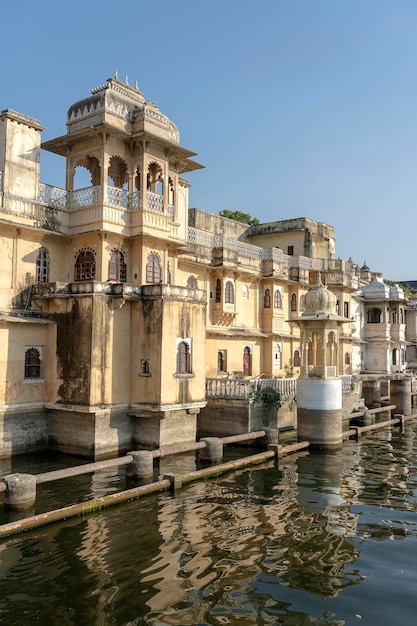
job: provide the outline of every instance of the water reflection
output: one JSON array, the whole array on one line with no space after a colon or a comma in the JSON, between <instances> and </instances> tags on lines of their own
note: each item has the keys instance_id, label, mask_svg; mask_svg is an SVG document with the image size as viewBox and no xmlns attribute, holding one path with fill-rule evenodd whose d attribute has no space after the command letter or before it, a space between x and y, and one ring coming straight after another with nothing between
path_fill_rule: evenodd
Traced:
<instances>
[{"instance_id":1,"label":"water reflection","mask_svg":"<svg viewBox=\"0 0 417 626\"><path fill-rule=\"evenodd\" d=\"M260 469L231 473L216 480L192 484L172 496L165 494L154 496L101 513L44 528L0 543L0 622L10 624L175 624L180 626L213 624L250 625L277 624L351 624L362 618L362 624L405 623L416 611L415 588L417 580L412 556L416 547L416 446L413 424L404 431L385 431L359 442L347 442L336 455L301 454L283 459L278 468L271 461ZM118 490L121 476L116 470L80 478L83 495ZM393 606L391 590L404 601L401 607ZM64 497L71 501L75 496L69 487ZM47 504L55 497L51 486ZM368 600L378 595L377 603Z\"/></svg>"}]
</instances>

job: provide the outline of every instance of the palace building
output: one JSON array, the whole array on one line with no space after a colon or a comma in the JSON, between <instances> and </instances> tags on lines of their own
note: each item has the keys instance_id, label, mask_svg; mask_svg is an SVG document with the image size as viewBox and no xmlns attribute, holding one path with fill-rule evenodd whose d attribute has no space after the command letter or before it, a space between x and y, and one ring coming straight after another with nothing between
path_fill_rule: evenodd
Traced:
<instances>
[{"instance_id":1,"label":"palace building","mask_svg":"<svg viewBox=\"0 0 417 626\"><path fill-rule=\"evenodd\" d=\"M195 440L199 417L206 409L206 380L227 381L297 377L301 367L313 367L313 350L301 351L298 319L302 315L307 292L320 280L334 293L337 315L345 320L329 363L334 375L404 371L406 364L406 300L400 287L389 287L366 266L335 258L334 227L304 217L251 226L189 207L187 173L204 167L195 160L196 153L182 146L177 126L138 90L114 77L68 108L65 134L42 144L40 121L6 108L0 114L0 410L0 456L51 449L97 459L138 447L149 448ZM40 150L61 154L66 173L65 190L40 182ZM314 367L320 367L320 352L314 348Z\"/></svg>"}]
</instances>

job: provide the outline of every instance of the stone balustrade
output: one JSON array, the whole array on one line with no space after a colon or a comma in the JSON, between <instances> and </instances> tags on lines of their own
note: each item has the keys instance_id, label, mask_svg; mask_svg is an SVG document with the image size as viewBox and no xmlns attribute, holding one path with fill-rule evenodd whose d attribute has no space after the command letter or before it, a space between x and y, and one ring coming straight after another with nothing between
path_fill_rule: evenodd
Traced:
<instances>
[{"instance_id":1,"label":"stone balustrade","mask_svg":"<svg viewBox=\"0 0 417 626\"><path fill-rule=\"evenodd\" d=\"M249 399L255 390L267 387L271 387L279 391L282 397L296 396L297 379L250 379L228 378L208 378L206 381L206 397L213 399L225 398L242 400Z\"/></svg>"},{"instance_id":2,"label":"stone balustrade","mask_svg":"<svg viewBox=\"0 0 417 626\"><path fill-rule=\"evenodd\" d=\"M297 378L269 379L250 379L228 378L206 378L206 395L207 399L233 399L242 400L249 399L254 391L265 387L271 387L277 390L283 398L295 397L297 394ZM339 377L342 381L342 392L350 392L352 388L353 378L351 375L344 375Z\"/></svg>"}]
</instances>

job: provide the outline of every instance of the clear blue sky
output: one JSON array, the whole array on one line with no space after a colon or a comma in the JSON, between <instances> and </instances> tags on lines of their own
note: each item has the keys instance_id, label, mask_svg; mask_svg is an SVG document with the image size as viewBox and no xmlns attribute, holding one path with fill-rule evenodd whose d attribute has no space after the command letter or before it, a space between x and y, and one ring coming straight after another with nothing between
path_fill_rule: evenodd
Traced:
<instances>
[{"instance_id":1,"label":"clear blue sky","mask_svg":"<svg viewBox=\"0 0 417 626\"><path fill-rule=\"evenodd\" d=\"M2 5L0 49L2 60L0 110L11 108L39 119L44 126L43 141L65 133L66 109L118 71L120 80L138 81L140 90L179 126L183 146L195 151L206 169L191 174L190 205L216 213L223 209L239 210L268 221L306 216L335 226L337 256L363 262L393 280L417 279L416 227L417 223L417 6L416 0L158 0L94 1L22 0ZM41 161L41 181L63 187L64 161L44 154Z\"/></svg>"}]
</instances>

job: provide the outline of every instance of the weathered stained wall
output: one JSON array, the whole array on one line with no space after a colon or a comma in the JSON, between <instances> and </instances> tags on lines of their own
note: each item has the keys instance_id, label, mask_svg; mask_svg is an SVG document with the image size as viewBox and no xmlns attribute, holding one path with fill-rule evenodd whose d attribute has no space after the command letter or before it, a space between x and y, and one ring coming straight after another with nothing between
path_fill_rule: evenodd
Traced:
<instances>
[{"instance_id":1,"label":"weathered stained wall","mask_svg":"<svg viewBox=\"0 0 417 626\"><path fill-rule=\"evenodd\" d=\"M4 170L4 191L25 198L38 198L39 188L40 160L40 147L41 139L40 134L43 129L38 120L12 110L5 110L0 113L0 170Z\"/></svg>"},{"instance_id":2,"label":"weathered stained wall","mask_svg":"<svg viewBox=\"0 0 417 626\"><path fill-rule=\"evenodd\" d=\"M92 346L91 341L93 321L92 312L92 297L81 298L72 299L72 305L66 313L54 314L50 317L57 323L57 372L61 383L57 391L57 402L79 405L88 405L90 397L91 361Z\"/></svg>"},{"instance_id":3,"label":"weathered stained wall","mask_svg":"<svg viewBox=\"0 0 417 626\"><path fill-rule=\"evenodd\" d=\"M43 452L48 449L48 430L49 426L46 411L42 408L37 408L23 409L17 407L13 410L0 411L0 457L6 457L32 453Z\"/></svg>"}]
</instances>

